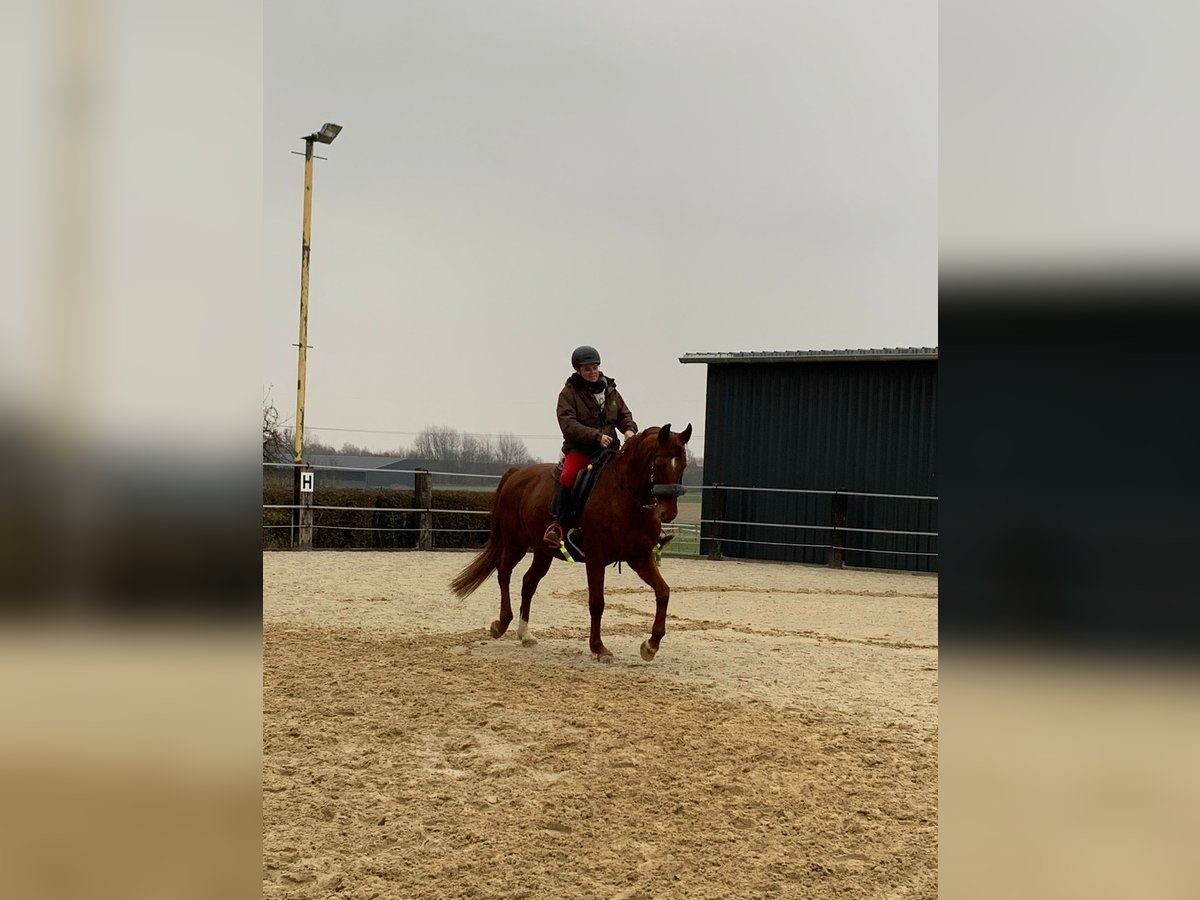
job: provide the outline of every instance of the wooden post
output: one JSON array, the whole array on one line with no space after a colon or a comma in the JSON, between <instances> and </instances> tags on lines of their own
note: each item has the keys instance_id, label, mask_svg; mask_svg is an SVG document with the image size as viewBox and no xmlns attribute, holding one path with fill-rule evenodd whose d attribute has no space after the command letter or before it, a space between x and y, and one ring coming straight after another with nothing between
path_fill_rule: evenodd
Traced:
<instances>
[{"instance_id":1,"label":"wooden post","mask_svg":"<svg viewBox=\"0 0 1200 900\"><path fill-rule=\"evenodd\" d=\"M723 559L721 543L723 532L723 521L725 517L725 507L726 495L723 484L713 485L712 516L713 520L708 557L711 560L719 560Z\"/></svg>"},{"instance_id":2,"label":"wooden post","mask_svg":"<svg viewBox=\"0 0 1200 900\"><path fill-rule=\"evenodd\" d=\"M294 466L293 497L293 534L292 545L293 549L307 550L312 548L315 486L315 473L311 465L300 465Z\"/></svg>"},{"instance_id":3,"label":"wooden post","mask_svg":"<svg viewBox=\"0 0 1200 900\"><path fill-rule=\"evenodd\" d=\"M432 481L430 471L423 469L417 469L414 475L414 507L419 510L418 517L418 528L416 546L418 550L433 550L433 535L432 514L430 510L432 505Z\"/></svg>"},{"instance_id":4,"label":"wooden post","mask_svg":"<svg viewBox=\"0 0 1200 900\"><path fill-rule=\"evenodd\" d=\"M308 328L310 239L311 229L311 208L314 135L306 138L304 182L300 314L298 347L297 410L294 432L294 462L301 463L303 458L306 370L307 332Z\"/></svg>"},{"instance_id":5,"label":"wooden post","mask_svg":"<svg viewBox=\"0 0 1200 900\"><path fill-rule=\"evenodd\" d=\"M846 533L844 529L847 523L848 499L847 495L839 491L835 491L832 496L832 512L831 523L834 529L831 533L831 547L828 558L827 565L833 568L843 568L844 564L845 538Z\"/></svg>"}]
</instances>

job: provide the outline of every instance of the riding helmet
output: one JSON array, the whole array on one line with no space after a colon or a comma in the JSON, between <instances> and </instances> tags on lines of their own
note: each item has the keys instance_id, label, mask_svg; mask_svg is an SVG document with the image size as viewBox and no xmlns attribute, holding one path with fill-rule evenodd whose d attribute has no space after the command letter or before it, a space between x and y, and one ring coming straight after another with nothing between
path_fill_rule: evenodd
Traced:
<instances>
[{"instance_id":1,"label":"riding helmet","mask_svg":"<svg viewBox=\"0 0 1200 900\"><path fill-rule=\"evenodd\" d=\"M599 365L601 361L598 351L593 347L585 345L576 348L572 354L571 360L573 368L578 369L582 366L592 364Z\"/></svg>"}]
</instances>

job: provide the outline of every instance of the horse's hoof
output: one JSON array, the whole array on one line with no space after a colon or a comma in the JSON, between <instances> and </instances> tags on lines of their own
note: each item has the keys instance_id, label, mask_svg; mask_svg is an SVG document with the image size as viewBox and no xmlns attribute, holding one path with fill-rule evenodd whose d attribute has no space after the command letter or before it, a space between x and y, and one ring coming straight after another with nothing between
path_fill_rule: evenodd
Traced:
<instances>
[{"instance_id":1,"label":"horse's hoof","mask_svg":"<svg viewBox=\"0 0 1200 900\"><path fill-rule=\"evenodd\" d=\"M652 661L657 653L657 650L650 646L648 640L644 640L640 647L640 654L643 660L648 661Z\"/></svg>"},{"instance_id":2,"label":"horse's hoof","mask_svg":"<svg viewBox=\"0 0 1200 900\"><path fill-rule=\"evenodd\" d=\"M538 642L537 639L531 636L526 636L521 639L521 645L524 647L531 647L536 646Z\"/></svg>"},{"instance_id":3,"label":"horse's hoof","mask_svg":"<svg viewBox=\"0 0 1200 900\"><path fill-rule=\"evenodd\" d=\"M493 639L499 639L504 633L505 629L501 627L501 626L498 620L490 624L490 634Z\"/></svg>"},{"instance_id":4,"label":"horse's hoof","mask_svg":"<svg viewBox=\"0 0 1200 900\"><path fill-rule=\"evenodd\" d=\"M595 659L599 662L607 664L611 664L613 661L613 656L610 652L605 654L597 654Z\"/></svg>"}]
</instances>

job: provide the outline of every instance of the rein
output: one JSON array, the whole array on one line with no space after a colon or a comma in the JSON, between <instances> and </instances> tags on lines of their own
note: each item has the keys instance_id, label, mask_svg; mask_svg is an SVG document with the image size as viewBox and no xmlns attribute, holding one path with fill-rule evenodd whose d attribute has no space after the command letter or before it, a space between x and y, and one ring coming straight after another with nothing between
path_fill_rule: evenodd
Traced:
<instances>
[{"instance_id":1,"label":"rein","mask_svg":"<svg viewBox=\"0 0 1200 900\"><path fill-rule=\"evenodd\" d=\"M654 495L655 477L655 458L652 452L650 456L650 478L649 482L651 498L651 503L641 505L643 509L655 509L658 504L658 498Z\"/></svg>"},{"instance_id":2,"label":"rein","mask_svg":"<svg viewBox=\"0 0 1200 900\"><path fill-rule=\"evenodd\" d=\"M649 487L651 499L649 503L639 503L640 507L647 510L656 508L658 504L658 500L653 493L655 484L654 469L655 456L652 448L649 454ZM626 477L630 469L637 465L636 461L630 459L624 466L625 471L622 474L622 487L626 482ZM625 452L628 452L628 445L626 445Z\"/></svg>"},{"instance_id":3,"label":"rein","mask_svg":"<svg viewBox=\"0 0 1200 900\"><path fill-rule=\"evenodd\" d=\"M655 466L656 456L652 447L648 454L649 458L649 481L650 503L638 503L642 509L651 510L655 509L659 504L659 498L655 491L656 484L655 473Z\"/></svg>"}]
</instances>

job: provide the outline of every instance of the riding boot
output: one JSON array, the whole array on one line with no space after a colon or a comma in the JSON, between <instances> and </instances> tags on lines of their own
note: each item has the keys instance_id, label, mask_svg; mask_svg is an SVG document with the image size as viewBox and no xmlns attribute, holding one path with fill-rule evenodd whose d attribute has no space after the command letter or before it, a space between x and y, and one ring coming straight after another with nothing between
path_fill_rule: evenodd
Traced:
<instances>
[{"instance_id":1,"label":"riding boot","mask_svg":"<svg viewBox=\"0 0 1200 900\"><path fill-rule=\"evenodd\" d=\"M568 489L560 483L556 483L550 506L550 512L552 521L545 533L544 540L547 545L557 549L565 534L561 521L563 517Z\"/></svg>"}]
</instances>

